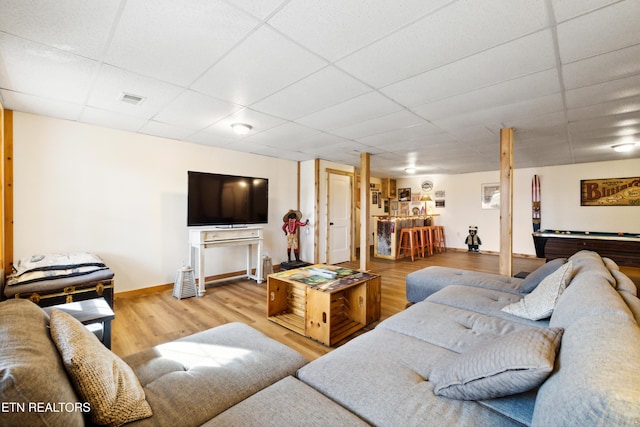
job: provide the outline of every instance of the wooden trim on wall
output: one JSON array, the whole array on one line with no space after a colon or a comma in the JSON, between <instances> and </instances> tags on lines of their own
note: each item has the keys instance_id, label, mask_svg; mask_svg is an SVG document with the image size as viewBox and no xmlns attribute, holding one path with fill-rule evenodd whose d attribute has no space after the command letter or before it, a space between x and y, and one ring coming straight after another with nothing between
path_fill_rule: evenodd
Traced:
<instances>
[{"instance_id":1,"label":"wooden trim on wall","mask_svg":"<svg viewBox=\"0 0 640 427\"><path fill-rule=\"evenodd\" d=\"M369 245L368 241L370 226L370 205L369 201L370 187L370 153L361 153L360 156L361 182L360 195L359 193L361 207L360 214L360 271L369 271L370 258Z\"/></svg>"},{"instance_id":2,"label":"wooden trim on wall","mask_svg":"<svg viewBox=\"0 0 640 427\"><path fill-rule=\"evenodd\" d=\"M2 124L3 128L2 155L3 153L2 175L3 179L2 186L2 195L3 201L2 216L3 220L2 225L2 261L5 274L10 274L12 269L14 252L13 251L14 240L13 219L13 204L14 200L13 185L13 110L4 110Z\"/></svg>"},{"instance_id":3,"label":"wooden trim on wall","mask_svg":"<svg viewBox=\"0 0 640 427\"><path fill-rule=\"evenodd\" d=\"M314 186L315 202L314 225L314 256L313 263L315 264L319 262L319 244L320 232L319 228L320 220L320 159L314 159Z\"/></svg>"}]
</instances>

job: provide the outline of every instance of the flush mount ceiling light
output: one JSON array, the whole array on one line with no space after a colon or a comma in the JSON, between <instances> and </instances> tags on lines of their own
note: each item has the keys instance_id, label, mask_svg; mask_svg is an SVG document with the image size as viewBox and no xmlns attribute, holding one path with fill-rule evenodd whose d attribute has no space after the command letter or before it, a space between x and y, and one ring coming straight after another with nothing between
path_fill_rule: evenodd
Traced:
<instances>
[{"instance_id":1,"label":"flush mount ceiling light","mask_svg":"<svg viewBox=\"0 0 640 427\"><path fill-rule=\"evenodd\" d=\"M612 148L617 152L627 152L631 151L634 147L636 143L625 143L621 144L613 145Z\"/></svg>"},{"instance_id":2,"label":"flush mount ceiling light","mask_svg":"<svg viewBox=\"0 0 640 427\"><path fill-rule=\"evenodd\" d=\"M242 123L232 123L231 126L234 132L239 135L245 135L249 133L252 128L252 126L248 124Z\"/></svg>"},{"instance_id":3,"label":"flush mount ceiling light","mask_svg":"<svg viewBox=\"0 0 640 427\"><path fill-rule=\"evenodd\" d=\"M416 170L414 167L409 167L404 169L407 174L415 174Z\"/></svg>"}]
</instances>

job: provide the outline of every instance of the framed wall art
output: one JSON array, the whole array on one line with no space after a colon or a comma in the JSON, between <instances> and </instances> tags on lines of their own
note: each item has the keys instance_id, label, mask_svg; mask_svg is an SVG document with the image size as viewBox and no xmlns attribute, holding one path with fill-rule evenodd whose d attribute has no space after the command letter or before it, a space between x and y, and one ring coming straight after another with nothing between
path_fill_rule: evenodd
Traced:
<instances>
[{"instance_id":1,"label":"framed wall art","mask_svg":"<svg viewBox=\"0 0 640 427\"><path fill-rule=\"evenodd\" d=\"M398 200L401 202L407 202L411 201L411 188L401 188L399 189L398 190Z\"/></svg>"},{"instance_id":2,"label":"framed wall art","mask_svg":"<svg viewBox=\"0 0 640 427\"><path fill-rule=\"evenodd\" d=\"M482 209L500 209L500 183L488 183L486 184L481 184L481 205Z\"/></svg>"},{"instance_id":3,"label":"framed wall art","mask_svg":"<svg viewBox=\"0 0 640 427\"><path fill-rule=\"evenodd\" d=\"M581 206L640 206L640 177L632 177L628 178L589 179L580 181L581 186L580 201Z\"/></svg>"}]
</instances>

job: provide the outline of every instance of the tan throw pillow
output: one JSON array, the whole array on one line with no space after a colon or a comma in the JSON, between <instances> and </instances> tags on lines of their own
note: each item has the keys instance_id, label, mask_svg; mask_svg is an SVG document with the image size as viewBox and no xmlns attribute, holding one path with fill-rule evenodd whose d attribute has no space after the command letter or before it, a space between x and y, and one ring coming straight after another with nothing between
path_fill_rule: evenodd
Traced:
<instances>
[{"instance_id":1,"label":"tan throw pillow","mask_svg":"<svg viewBox=\"0 0 640 427\"><path fill-rule=\"evenodd\" d=\"M443 360L434 366L429 376L429 381L433 383L435 394L459 400L482 400L501 397L524 392L532 389L541 384L553 370L556 354L560 344L563 331L561 328L533 328L510 333L474 347L462 354Z\"/></svg>"},{"instance_id":2,"label":"tan throw pillow","mask_svg":"<svg viewBox=\"0 0 640 427\"><path fill-rule=\"evenodd\" d=\"M531 320L538 320L550 317L555 307L557 300L568 285L572 277L572 261L569 261L560 267L554 272L547 276L534 290L519 301L503 307L501 311Z\"/></svg>"},{"instance_id":3,"label":"tan throw pillow","mask_svg":"<svg viewBox=\"0 0 640 427\"><path fill-rule=\"evenodd\" d=\"M146 399L144 391L131 367L109 350L85 327L76 319L67 313L52 308L50 315L50 332L60 354L66 369L79 396L91 405L90 415L92 422L101 425L117 426L139 419L150 417L153 413Z\"/></svg>"}]
</instances>

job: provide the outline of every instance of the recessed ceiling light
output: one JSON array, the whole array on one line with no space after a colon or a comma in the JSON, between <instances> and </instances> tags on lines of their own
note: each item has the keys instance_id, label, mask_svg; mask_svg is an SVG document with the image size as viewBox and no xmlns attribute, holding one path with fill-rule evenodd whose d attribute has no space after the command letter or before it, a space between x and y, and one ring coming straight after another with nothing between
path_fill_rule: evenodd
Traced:
<instances>
[{"instance_id":1,"label":"recessed ceiling light","mask_svg":"<svg viewBox=\"0 0 640 427\"><path fill-rule=\"evenodd\" d=\"M135 105L137 105L143 102L146 98L142 96L126 93L122 92L120 97L119 99L123 102Z\"/></svg>"},{"instance_id":2,"label":"recessed ceiling light","mask_svg":"<svg viewBox=\"0 0 640 427\"><path fill-rule=\"evenodd\" d=\"M234 132L239 135L245 135L249 133L251 131L252 127L251 125L243 123L232 123L231 126Z\"/></svg>"},{"instance_id":3,"label":"recessed ceiling light","mask_svg":"<svg viewBox=\"0 0 640 427\"><path fill-rule=\"evenodd\" d=\"M613 145L612 148L617 152L627 152L631 151L634 147L636 143L625 143L621 144Z\"/></svg>"},{"instance_id":4,"label":"recessed ceiling light","mask_svg":"<svg viewBox=\"0 0 640 427\"><path fill-rule=\"evenodd\" d=\"M405 172L409 174L415 174L416 170L414 167L407 167L409 168L405 168Z\"/></svg>"}]
</instances>

